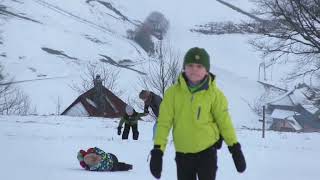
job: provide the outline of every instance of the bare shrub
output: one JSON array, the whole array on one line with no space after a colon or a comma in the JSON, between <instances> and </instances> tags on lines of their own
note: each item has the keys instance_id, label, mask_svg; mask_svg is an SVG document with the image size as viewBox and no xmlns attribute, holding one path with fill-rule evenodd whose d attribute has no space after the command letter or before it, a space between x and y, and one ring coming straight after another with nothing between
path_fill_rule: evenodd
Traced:
<instances>
[{"instance_id":1,"label":"bare shrub","mask_svg":"<svg viewBox=\"0 0 320 180\"><path fill-rule=\"evenodd\" d=\"M104 86L115 94L119 96L123 93L117 86L117 83L119 79L119 75L120 71L114 67L110 65L98 63L89 63L86 67L84 74L84 75L81 76L81 80L80 84L72 84L71 87L72 89L81 94L85 92L94 87L94 83L93 85L94 80L98 74L101 76L103 86Z\"/></svg>"}]
</instances>

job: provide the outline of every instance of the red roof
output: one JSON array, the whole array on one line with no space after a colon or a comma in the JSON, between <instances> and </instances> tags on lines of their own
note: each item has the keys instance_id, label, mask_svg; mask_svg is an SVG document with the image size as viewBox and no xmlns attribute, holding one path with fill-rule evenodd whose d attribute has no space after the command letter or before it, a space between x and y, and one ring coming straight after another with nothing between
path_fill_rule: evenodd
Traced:
<instances>
[{"instance_id":1,"label":"red roof","mask_svg":"<svg viewBox=\"0 0 320 180\"><path fill-rule=\"evenodd\" d=\"M78 97L61 115L68 115L68 111L69 112L79 103L81 103L84 108L89 116L105 117L109 118L113 118L122 117L125 113L125 108L127 104L120 99L120 98L115 95L109 90L103 86L102 89L102 93L105 98L104 97L105 104L105 108L103 112L104 113L99 113L98 109L94 103L95 90L96 89L92 88Z\"/></svg>"}]
</instances>

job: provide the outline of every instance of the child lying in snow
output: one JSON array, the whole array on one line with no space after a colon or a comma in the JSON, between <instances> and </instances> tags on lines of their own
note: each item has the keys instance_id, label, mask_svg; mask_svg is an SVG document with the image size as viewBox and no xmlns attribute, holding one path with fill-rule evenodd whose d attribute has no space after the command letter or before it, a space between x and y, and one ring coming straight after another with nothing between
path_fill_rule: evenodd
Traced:
<instances>
[{"instance_id":1,"label":"child lying in snow","mask_svg":"<svg viewBox=\"0 0 320 180\"><path fill-rule=\"evenodd\" d=\"M121 162L120 161L119 163L117 158L114 154L108 153L106 153L102 150L96 147L92 148L89 148L87 151L81 150L78 152L77 159L79 160L80 164L84 169L92 171L127 171L131 169L132 169L132 165Z\"/></svg>"}]
</instances>

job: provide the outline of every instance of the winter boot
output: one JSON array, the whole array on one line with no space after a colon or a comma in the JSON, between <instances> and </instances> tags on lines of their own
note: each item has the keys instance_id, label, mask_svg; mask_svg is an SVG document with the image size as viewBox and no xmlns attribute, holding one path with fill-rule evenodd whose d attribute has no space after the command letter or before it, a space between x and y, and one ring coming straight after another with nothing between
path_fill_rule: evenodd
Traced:
<instances>
[{"instance_id":1,"label":"winter boot","mask_svg":"<svg viewBox=\"0 0 320 180\"><path fill-rule=\"evenodd\" d=\"M133 138L134 140L138 140L139 134L139 132L138 131L134 131L133 134Z\"/></svg>"},{"instance_id":2,"label":"winter boot","mask_svg":"<svg viewBox=\"0 0 320 180\"><path fill-rule=\"evenodd\" d=\"M132 169L134 167L130 164L127 164L122 162L118 162L117 164L113 169L113 171L127 171Z\"/></svg>"}]
</instances>

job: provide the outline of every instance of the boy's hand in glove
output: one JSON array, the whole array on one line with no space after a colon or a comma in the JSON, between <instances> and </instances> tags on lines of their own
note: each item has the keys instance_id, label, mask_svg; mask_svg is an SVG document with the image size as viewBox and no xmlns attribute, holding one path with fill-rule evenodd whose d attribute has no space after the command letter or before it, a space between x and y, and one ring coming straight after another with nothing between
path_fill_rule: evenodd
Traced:
<instances>
[{"instance_id":1,"label":"boy's hand in glove","mask_svg":"<svg viewBox=\"0 0 320 180\"><path fill-rule=\"evenodd\" d=\"M246 163L245 158L241 149L241 145L238 143L237 143L232 146L228 146L228 148L230 152L232 155L233 160L236 167L237 171L241 173L245 171L246 167Z\"/></svg>"},{"instance_id":2,"label":"boy's hand in glove","mask_svg":"<svg viewBox=\"0 0 320 180\"><path fill-rule=\"evenodd\" d=\"M151 150L151 155L150 166L150 170L153 176L158 179L161 177L162 167L162 159L163 153L160 148L156 144L154 148L154 149Z\"/></svg>"}]
</instances>

